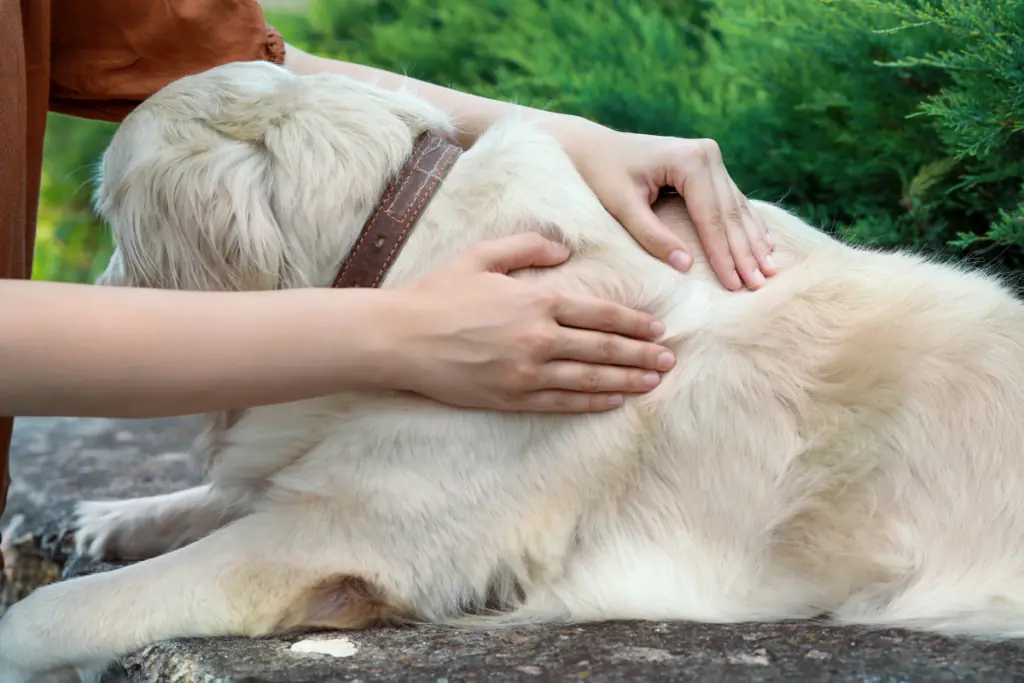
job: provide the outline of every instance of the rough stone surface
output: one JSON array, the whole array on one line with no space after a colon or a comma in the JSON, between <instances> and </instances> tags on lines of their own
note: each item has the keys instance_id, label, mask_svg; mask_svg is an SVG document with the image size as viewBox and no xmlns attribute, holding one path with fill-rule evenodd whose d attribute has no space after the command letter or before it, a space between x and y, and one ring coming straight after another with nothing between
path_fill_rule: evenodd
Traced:
<instances>
[{"instance_id":1,"label":"rough stone surface","mask_svg":"<svg viewBox=\"0 0 1024 683\"><path fill-rule=\"evenodd\" d=\"M197 417L165 420L114 420L37 418L17 420L11 444L11 467L12 481L6 510L0 518L0 533L7 566L0 581L0 612L33 589L59 578L65 566L78 574L98 569L77 559L69 563L71 510L76 502L85 499L113 499L170 492L197 483L201 478L200 466L187 451L198 428Z\"/></svg>"},{"instance_id":2,"label":"rough stone surface","mask_svg":"<svg viewBox=\"0 0 1024 683\"><path fill-rule=\"evenodd\" d=\"M465 632L433 627L375 630L353 633L308 633L285 638L185 640L156 644L123 659L129 680L150 683L324 683L364 681L426 681L431 682L587 680L606 682L644 681L789 682L819 681L889 683L921 681L1024 681L1024 642L992 645L893 631L831 628L811 623L796 623L720 626L654 623L611 623L581 627L531 628L500 632ZM69 557L69 513L74 502L83 498L127 497L171 491L196 483L201 472L186 450L197 426L193 419L140 421L46 420L19 420L12 449L14 482L9 509L0 521L5 533L5 555L14 560L0 589L0 604L51 580L110 568ZM293 651L293 643L310 640L333 643L305 643Z\"/></svg>"},{"instance_id":3,"label":"rough stone surface","mask_svg":"<svg viewBox=\"0 0 1024 683\"><path fill-rule=\"evenodd\" d=\"M345 634L357 651L345 657L290 652L291 643L308 638L338 639L339 634L307 634L286 639L220 639L202 642L182 641L151 647L124 662L133 681L189 681L193 683L334 683L360 681L417 681L442 682L584 680L595 682L660 681L772 682L801 683L812 681L895 683L922 681L1024 681L1024 649L1020 646L982 646L933 637L911 636L893 631L871 632L794 624L713 626L653 623L612 623L582 627L525 629L498 633L462 633L440 628L389 629ZM167 678L149 678L156 671Z\"/></svg>"}]
</instances>

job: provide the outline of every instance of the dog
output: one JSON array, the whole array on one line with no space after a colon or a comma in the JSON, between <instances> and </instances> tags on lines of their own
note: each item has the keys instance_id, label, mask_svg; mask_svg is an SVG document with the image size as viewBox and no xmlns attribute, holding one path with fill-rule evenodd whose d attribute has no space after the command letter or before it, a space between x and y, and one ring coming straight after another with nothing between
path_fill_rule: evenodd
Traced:
<instances>
[{"instance_id":1,"label":"dog","mask_svg":"<svg viewBox=\"0 0 1024 683\"><path fill-rule=\"evenodd\" d=\"M870 250L844 244L772 203L752 202L773 236L779 273L757 291L728 292L711 272L681 198L666 196L655 205L657 215L685 238L696 264L684 275L644 252L606 211L555 139L538 126L513 117L493 126L459 157L416 226L381 286L406 285L477 242L538 229L571 247L572 257L559 267L515 273L560 290L598 295L657 315L667 323L663 340L681 359L657 388L610 412L575 416L462 410L399 392L358 392L211 415L197 446L210 457L207 480L197 488L139 500L82 502L78 509L78 543L87 554L142 560L121 569L47 585L12 607L0 622L0 673L3 683L76 680L124 653L170 638L276 634L306 628L357 629L380 624L429 622L469 628L624 619L721 623L828 617L836 623L912 629L989 639L1024 635L1024 307L994 275L908 253ZM151 97L124 121L103 156L95 206L114 233L116 249L101 285L232 291L329 286L388 182L425 130L448 136L454 127L449 115L414 96L335 75L300 75L267 63L236 63L180 79Z\"/></svg>"}]
</instances>

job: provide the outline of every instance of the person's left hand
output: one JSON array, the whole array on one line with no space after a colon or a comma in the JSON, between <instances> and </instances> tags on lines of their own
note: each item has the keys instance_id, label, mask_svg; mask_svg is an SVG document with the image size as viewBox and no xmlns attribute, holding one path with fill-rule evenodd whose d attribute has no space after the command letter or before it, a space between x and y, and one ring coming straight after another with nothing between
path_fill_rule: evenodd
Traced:
<instances>
[{"instance_id":1,"label":"person's left hand","mask_svg":"<svg viewBox=\"0 0 1024 683\"><path fill-rule=\"evenodd\" d=\"M582 119L573 118L560 120L555 127L556 135L572 158L582 176L607 209L648 252L683 272L689 269L693 259L679 237L658 219L651 208L663 187L673 187L683 198L713 270L724 286L735 291L745 286L757 289L778 271L771 257L773 244L764 221L755 213L726 170L718 144L711 140L680 139L619 132Z\"/></svg>"}]
</instances>

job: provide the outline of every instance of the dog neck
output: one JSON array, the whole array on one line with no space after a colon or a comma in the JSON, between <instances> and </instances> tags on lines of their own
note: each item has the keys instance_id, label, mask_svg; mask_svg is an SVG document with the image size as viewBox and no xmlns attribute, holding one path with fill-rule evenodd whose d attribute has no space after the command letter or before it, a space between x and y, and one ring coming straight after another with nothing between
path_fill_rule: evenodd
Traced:
<instances>
[{"instance_id":1,"label":"dog neck","mask_svg":"<svg viewBox=\"0 0 1024 683\"><path fill-rule=\"evenodd\" d=\"M409 234L429 204L441 183L464 150L431 131L426 131L417 138L410 156L389 183L375 209L363 227L354 245L342 264L332 285L333 288L356 287L375 288L379 286L404 245Z\"/></svg>"}]
</instances>

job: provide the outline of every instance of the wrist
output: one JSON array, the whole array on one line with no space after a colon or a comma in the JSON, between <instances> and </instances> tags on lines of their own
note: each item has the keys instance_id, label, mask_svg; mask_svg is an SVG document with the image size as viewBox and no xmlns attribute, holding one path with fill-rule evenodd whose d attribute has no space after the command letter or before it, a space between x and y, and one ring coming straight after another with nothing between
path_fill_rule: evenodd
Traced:
<instances>
[{"instance_id":1,"label":"wrist","mask_svg":"<svg viewBox=\"0 0 1024 683\"><path fill-rule=\"evenodd\" d=\"M411 379L416 373L415 350L422 346L417 337L418 319L417 308L406 287L392 289L377 290L372 297L366 297L366 308L355 326L362 361L353 382L354 388L373 391L411 391Z\"/></svg>"},{"instance_id":2,"label":"wrist","mask_svg":"<svg viewBox=\"0 0 1024 683\"><path fill-rule=\"evenodd\" d=\"M404 350L409 348L404 298L396 289L347 288L343 289L310 288L302 290L289 290L284 296L295 297L288 307L294 328L306 330L315 336L303 340L304 348L296 349L300 357L319 369L320 379L328 393L351 391L383 391L400 389L404 362Z\"/></svg>"},{"instance_id":3,"label":"wrist","mask_svg":"<svg viewBox=\"0 0 1024 683\"><path fill-rule=\"evenodd\" d=\"M615 131L603 125L579 116L553 113L548 115L540 121L543 129L557 140L564 150L578 167L588 151L592 152L596 139Z\"/></svg>"}]
</instances>

